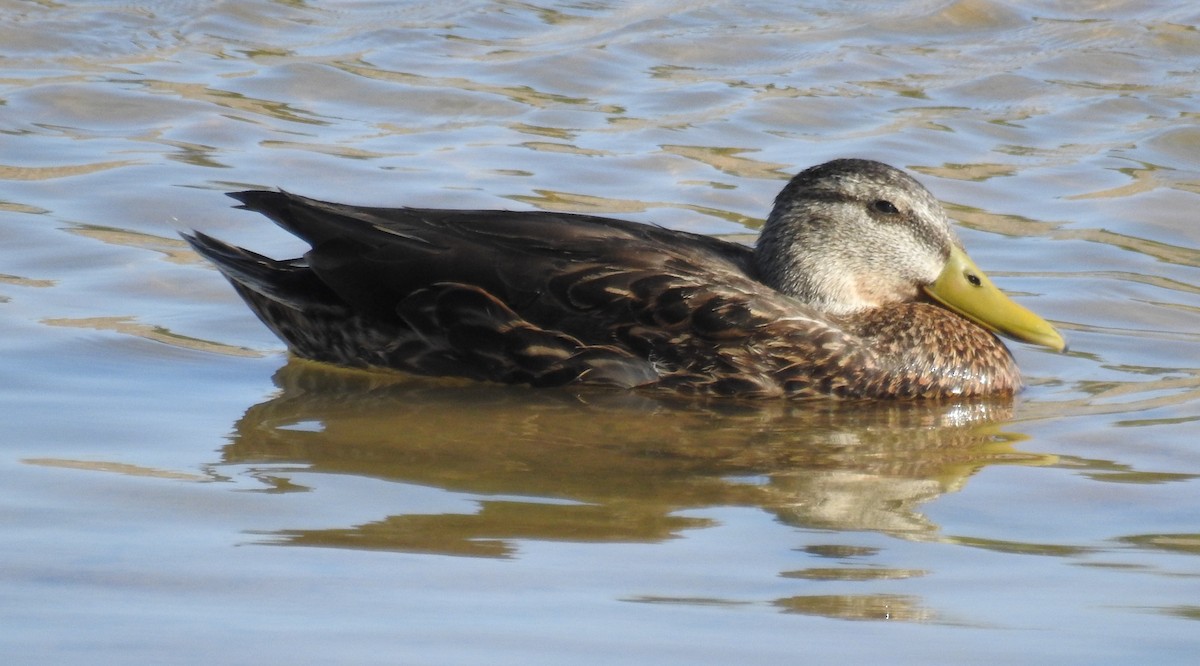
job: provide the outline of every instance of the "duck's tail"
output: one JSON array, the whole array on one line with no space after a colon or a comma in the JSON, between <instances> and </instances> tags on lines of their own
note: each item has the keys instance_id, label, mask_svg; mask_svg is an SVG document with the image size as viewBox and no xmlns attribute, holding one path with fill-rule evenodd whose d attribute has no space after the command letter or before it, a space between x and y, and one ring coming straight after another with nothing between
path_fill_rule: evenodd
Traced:
<instances>
[{"instance_id":1,"label":"duck's tail","mask_svg":"<svg viewBox=\"0 0 1200 666\"><path fill-rule=\"evenodd\" d=\"M288 307L299 309L312 305L315 301L336 302L338 297L316 278L301 259L276 260L224 242L200 232L180 234L197 253L215 265L226 278L246 297L247 292Z\"/></svg>"},{"instance_id":2,"label":"duck's tail","mask_svg":"<svg viewBox=\"0 0 1200 666\"><path fill-rule=\"evenodd\" d=\"M199 232L181 235L196 252L216 266L260 320L286 343L292 352L307 358L347 365L365 365L352 350L358 345L352 336L366 328L335 293L319 280L302 259L276 260L229 244Z\"/></svg>"}]
</instances>

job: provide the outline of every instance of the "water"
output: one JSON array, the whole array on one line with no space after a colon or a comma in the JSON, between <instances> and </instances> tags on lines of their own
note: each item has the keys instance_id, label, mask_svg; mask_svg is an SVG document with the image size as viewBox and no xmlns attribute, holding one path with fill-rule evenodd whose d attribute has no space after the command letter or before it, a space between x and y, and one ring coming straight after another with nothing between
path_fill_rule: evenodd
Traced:
<instances>
[{"instance_id":1,"label":"water","mask_svg":"<svg viewBox=\"0 0 1200 666\"><path fill-rule=\"evenodd\" d=\"M1198 228L1200 11L1179 2L1108 2L1079 9L1052 2L921 1L836 3L178 2L0 2L0 409L7 428L0 450L0 647L7 663L747 663L887 660L894 663L1189 663L1200 644L1200 448L1200 232ZM280 256L300 246L259 217L230 209L225 190L279 186L312 196L365 204L572 210L613 214L699 232L750 238L788 173L839 155L875 158L912 170L947 204L974 259L1006 289L1068 333L1070 355L1014 348L1031 387L1013 404L837 406L681 402L599 392L538 391L426 380L389 381L289 359L216 273L185 249L174 232L193 227Z\"/></svg>"}]
</instances>

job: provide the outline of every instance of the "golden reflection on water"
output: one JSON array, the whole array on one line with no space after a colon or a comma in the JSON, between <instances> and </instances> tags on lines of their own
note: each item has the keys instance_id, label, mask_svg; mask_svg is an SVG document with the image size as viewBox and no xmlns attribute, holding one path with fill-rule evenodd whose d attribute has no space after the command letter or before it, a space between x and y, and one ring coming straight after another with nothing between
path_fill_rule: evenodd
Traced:
<instances>
[{"instance_id":1,"label":"golden reflection on water","mask_svg":"<svg viewBox=\"0 0 1200 666\"><path fill-rule=\"evenodd\" d=\"M786 180L792 177L793 165L757 160L743 156L744 153L755 152L753 149L730 147L675 145L663 145L659 147L665 152L681 156L708 165L723 173L741 178L756 178Z\"/></svg>"},{"instance_id":2,"label":"golden reflection on water","mask_svg":"<svg viewBox=\"0 0 1200 666\"><path fill-rule=\"evenodd\" d=\"M28 458L21 461L25 464L53 468L73 469L112 473L133 476L166 479L184 481L212 481L211 477L185 472L152 468L125 463L105 461L92 461L50 458Z\"/></svg>"},{"instance_id":3,"label":"golden reflection on water","mask_svg":"<svg viewBox=\"0 0 1200 666\"><path fill-rule=\"evenodd\" d=\"M46 319L41 322L47 326L66 327L102 331L113 331L176 347L235 356L254 358L264 356L259 352L248 348L209 341L176 333L165 327L140 322L130 316L113 316L109 317L59 318Z\"/></svg>"},{"instance_id":4,"label":"golden reflection on water","mask_svg":"<svg viewBox=\"0 0 1200 666\"><path fill-rule=\"evenodd\" d=\"M934 610L922 606L919 599L908 595L886 594L847 594L843 595L800 595L774 600L773 605L787 613L819 616L847 620L867 620L929 623L933 622L946 623ZM682 597L638 596L627 600L640 603L668 605L707 606L728 606L745 605L745 603L719 599Z\"/></svg>"},{"instance_id":5,"label":"golden reflection on water","mask_svg":"<svg viewBox=\"0 0 1200 666\"><path fill-rule=\"evenodd\" d=\"M615 213L623 214L644 212L652 208L664 208L690 211L720 219L751 228L761 227L761 220L725 210L692 204L683 204L660 201L640 201L608 198L542 189L535 189L533 195L511 195L506 198L548 211L608 215Z\"/></svg>"},{"instance_id":6,"label":"golden reflection on water","mask_svg":"<svg viewBox=\"0 0 1200 666\"><path fill-rule=\"evenodd\" d=\"M82 175L131 166L138 164L131 160L119 160L70 165L58 165L51 167L31 167L0 164L0 180L11 181L33 181L50 180Z\"/></svg>"},{"instance_id":7,"label":"golden reflection on water","mask_svg":"<svg viewBox=\"0 0 1200 666\"><path fill-rule=\"evenodd\" d=\"M433 77L407 72L391 71L360 61L338 61L330 65L355 76L411 86L436 89L446 89L497 96L533 108L582 107L605 114L622 114L625 110L618 106L601 104L591 99L545 92L526 85L506 86L482 82L460 77Z\"/></svg>"},{"instance_id":8,"label":"golden reflection on water","mask_svg":"<svg viewBox=\"0 0 1200 666\"><path fill-rule=\"evenodd\" d=\"M922 606L919 599L908 595L882 594L865 594L863 595L804 595L785 598L776 602L779 607L788 612L837 618L851 620L879 620L921 622L929 622L938 619L935 612Z\"/></svg>"},{"instance_id":9,"label":"golden reflection on water","mask_svg":"<svg viewBox=\"0 0 1200 666\"><path fill-rule=\"evenodd\" d=\"M167 261L180 264L194 264L203 261L184 241L176 237L166 237L161 235L144 233L112 227L85 224L72 227L68 231L76 235L100 241L115 246L135 248L153 251L162 254Z\"/></svg>"},{"instance_id":10,"label":"golden reflection on water","mask_svg":"<svg viewBox=\"0 0 1200 666\"><path fill-rule=\"evenodd\" d=\"M682 510L714 506L759 507L794 527L877 531L913 538L936 538L938 527L920 513L921 504L958 489L978 470L990 464L1046 464L1054 458L1018 452L1012 446L1024 436L1001 429L1012 408L1006 402L890 403L683 401L666 396L623 392L538 390L342 370L294 359L276 374L279 395L246 411L222 456L226 464L299 463L318 473L352 474L496 497L479 502L479 511L469 514L393 514L368 523L329 529L272 531L274 543L498 557L513 555L514 541L524 539L599 542L656 542L711 524L707 519L679 515Z\"/></svg>"}]
</instances>

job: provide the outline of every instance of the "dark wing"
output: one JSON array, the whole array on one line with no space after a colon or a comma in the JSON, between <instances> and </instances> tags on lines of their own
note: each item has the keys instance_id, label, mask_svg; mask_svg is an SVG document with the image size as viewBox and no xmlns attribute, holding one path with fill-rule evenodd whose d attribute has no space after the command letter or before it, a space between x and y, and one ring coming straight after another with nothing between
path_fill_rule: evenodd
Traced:
<instances>
[{"instance_id":1,"label":"dark wing","mask_svg":"<svg viewBox=\"0 0 1200 666\"><path fill-rule=\"evenodd\" d=\"M752 276L750 249L714 238L609 218L561 213L356 207L322 202L281 192L250 191L232 194L247 209L261 212L312 246L303 259L276 261L198 234L187 239L227 275L257 314L301 356L347 365L392 367L427 374L446 374L539 385L582 382L635 386L657 383L682 391L776 395L801 360L776 344L781 325L789 335L842 334L802 304L763 285Z\"/></svg>"},{"instance_id":2,"label":"dark wing","mask_svg":"<svg viewBox=\"0 0 1200 666\"><path fill-rule=\"evenodd\" d=\"M701 292L713 290L748 296L758 293L774 297L774 292L749 277L750 249L706 236L608 218L563 213L358 207L322 202L282 192L251 191L232 194L245 208L260 212L313 246L304 258L320 281L358 312L382 318L396 318L398 303L415 291L443 282L477 286L538 325L556 328L598 344L612 341L607 331L598 339L597 325L615 326L637 320L644 324L682 321L695 306L702 326L720 327L713 317L726 313L740 318L727 322L729 326L745 325L746 309L695 297Z\"/></svg>"}]
</instances>

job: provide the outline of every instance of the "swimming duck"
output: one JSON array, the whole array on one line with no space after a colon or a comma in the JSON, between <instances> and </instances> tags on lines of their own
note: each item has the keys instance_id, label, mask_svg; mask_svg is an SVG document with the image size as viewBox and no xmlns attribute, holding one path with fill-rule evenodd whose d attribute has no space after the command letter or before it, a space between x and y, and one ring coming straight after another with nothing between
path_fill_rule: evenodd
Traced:
<instances>
[{"instance_id":1,"label":"swimming duck","mask_svg":"<svg viewBox=\"0 0 1200 666\"><path fill-rule=\"evenodd\" d=\"M1066 342L1048 322L1006 297L968 257L936 198L906 172L872 160L840 159L802 170L782 189L754 248L702 235L610 218L566 213L359 207L318 201L280 191L231 192L242 208L262 213L312 246L301 259L275 260L198 233L184 236L199 253L216 265L260 319L300 357L342 365L544 386L587 384L752 397L934 398L1012 394L1022 384L1014 359L996 334L1062 351Z\"/></svg>"}]
</instances>

